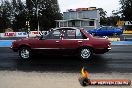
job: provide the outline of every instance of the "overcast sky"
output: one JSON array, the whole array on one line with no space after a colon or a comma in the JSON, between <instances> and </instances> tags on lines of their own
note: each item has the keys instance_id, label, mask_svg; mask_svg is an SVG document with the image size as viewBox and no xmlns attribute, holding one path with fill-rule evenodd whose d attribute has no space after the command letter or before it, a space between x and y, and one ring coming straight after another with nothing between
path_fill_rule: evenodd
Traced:
<instances>
[{"instance_id":1,"label":"overcast sky","mask_svg":"<svg viewBox=\"0 0 132 88\"><path fill-rule=\"evenodd\" d=\"M103 8L106 12L107 10L107 15L110 16L113 10L118 10L120 7L119 0L58 0L59 5L61 12L65 12L68 8L69 9L84 8L91 7Z\"/></svg>"}]
</instances>

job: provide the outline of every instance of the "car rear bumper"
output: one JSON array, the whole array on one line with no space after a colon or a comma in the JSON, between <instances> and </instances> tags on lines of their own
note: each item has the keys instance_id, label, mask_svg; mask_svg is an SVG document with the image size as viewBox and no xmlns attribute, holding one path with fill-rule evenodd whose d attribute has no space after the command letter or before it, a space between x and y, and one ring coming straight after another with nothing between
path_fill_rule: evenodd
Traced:
<instances>
[{"instance_id":1,"label":"car rear bumper","mask_svg":"<svg viewBox=\"0 0 132 88\"><path fill-rule=\"evenodd\" d=\"M96 54L102 54L107 52L112 49L110 48L112 47L107 47L109 48L105 48L101 49L102 48L98 49L95 49L94 52Z\"/></svg>"}]
</instances>

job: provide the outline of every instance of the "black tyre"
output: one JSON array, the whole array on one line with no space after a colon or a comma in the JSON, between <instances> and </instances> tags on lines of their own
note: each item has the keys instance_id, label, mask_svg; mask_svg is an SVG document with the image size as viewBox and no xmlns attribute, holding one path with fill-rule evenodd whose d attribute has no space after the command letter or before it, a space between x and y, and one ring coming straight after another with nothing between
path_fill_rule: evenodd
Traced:
<instances>
[{"instance_id":1,"label":"black tyre","mask_svg":"<svg viewBox=\"0 0 132 88\"><path fill-rule=\"evenodd\" d=\"M21 47L19 50L19 55L21 58L22 59L30 59L32 57L32 53L30 48L26 47Z\"/></svg>"},{"instance_id":2,"label":"black tyre","mask_svg":"<svg viewBox=\"0 0 132 88\"><path fill-rule=\"evenodd\" d=\"M87 47L85 48L81 48L79 52L79 55L80 59L85 60L90 60L92 58L93 54L92 49Z\"/></svg>"}]
</instances>

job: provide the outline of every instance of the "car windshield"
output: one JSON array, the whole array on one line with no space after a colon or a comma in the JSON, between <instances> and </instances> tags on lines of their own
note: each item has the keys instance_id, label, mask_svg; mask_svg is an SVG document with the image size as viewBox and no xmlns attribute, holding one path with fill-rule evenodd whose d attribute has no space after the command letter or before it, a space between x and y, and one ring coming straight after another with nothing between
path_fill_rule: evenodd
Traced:
<instances>
[{"instance_id":1,"label":"car windshield","mask_svg":"<svg viewBox=\"0 0 132 88\"><path fill-rule=\"evenodd\" d=\"M104 27L100 27L96 30L106 30L108 28Z\"/></svg>"},{"instance_id":2,"label":"car windshield","mask_svg":"<svg viewBox=\"0 0 132 88\"><path fill-rule=\"evenodd\" d=\"M98 30L111 30L115 29L115 27L109 26L103 26L105 27L100 27L96 29Z\"/></svg>"}]
</instances>

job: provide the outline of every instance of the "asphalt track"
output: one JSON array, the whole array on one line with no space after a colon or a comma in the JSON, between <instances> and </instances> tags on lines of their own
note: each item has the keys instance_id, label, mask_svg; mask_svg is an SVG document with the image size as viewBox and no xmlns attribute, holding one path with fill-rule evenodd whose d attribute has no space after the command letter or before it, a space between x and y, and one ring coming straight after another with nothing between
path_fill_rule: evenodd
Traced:
<instances>
[{"instance_id":1,"label":"asphalt track","mask_svg":"<svg viewBox=\"0 0 132 88\"><path fill-rule=\"evenodd\" d=\"M18 55L18 53L14 52L9 48L0 48L0 70L8 70L30 72L34 71L41 72L67 72L80 73L80 70L83 66L87 68L90 73L111 73L115 72L124 73L132 73L132 45L114 45L116 46L112 46L112 50L110 52L100 55L94 55L94 57L89 61L82 61L76 57L72 56L48 56L40 55L42 56L37 56L30 60L21 60Z\"/></svg>"}]
</instances>

